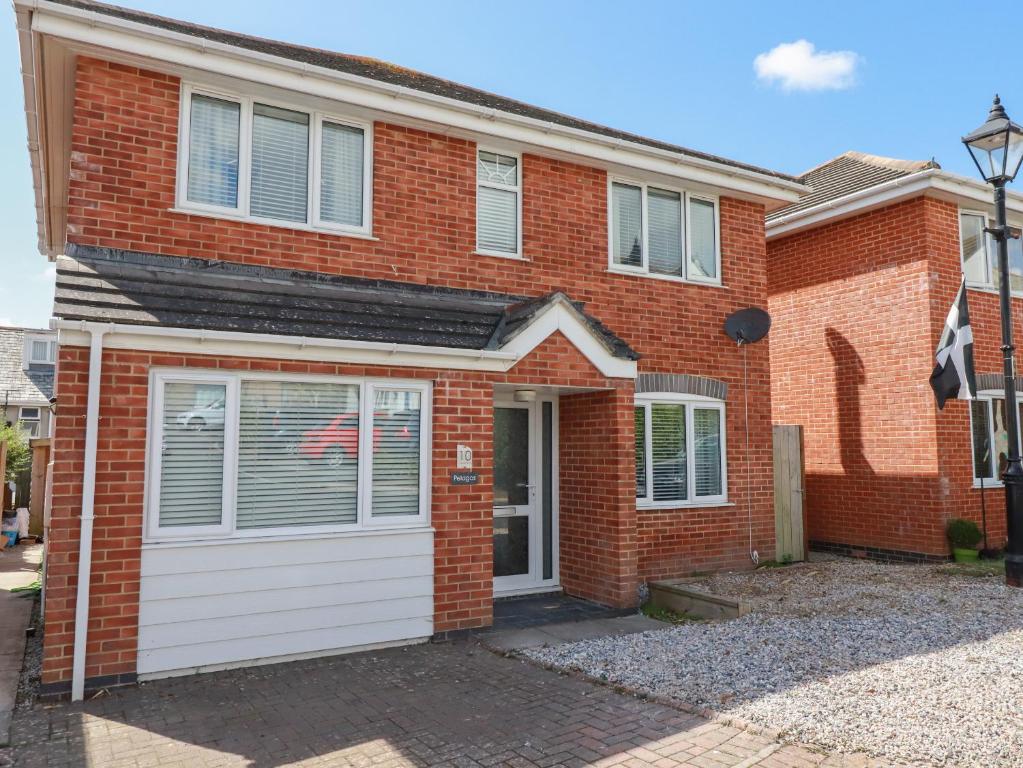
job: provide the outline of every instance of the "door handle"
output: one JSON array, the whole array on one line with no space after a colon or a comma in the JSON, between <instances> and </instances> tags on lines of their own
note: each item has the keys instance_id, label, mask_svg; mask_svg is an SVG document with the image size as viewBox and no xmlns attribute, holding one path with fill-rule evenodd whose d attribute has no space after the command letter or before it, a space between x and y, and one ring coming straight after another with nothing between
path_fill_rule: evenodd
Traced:
<instances>
[{"instance_id":1,"label":"door handle","mask_svg":"<svg viewBox=\"0 0 1023 768\"><path fill-rule=\"evenodd\" d=\"M518 487L522 487L532 489L535 487L535 483L517 483L516 486Z\"/></svg>"}]
</instances>

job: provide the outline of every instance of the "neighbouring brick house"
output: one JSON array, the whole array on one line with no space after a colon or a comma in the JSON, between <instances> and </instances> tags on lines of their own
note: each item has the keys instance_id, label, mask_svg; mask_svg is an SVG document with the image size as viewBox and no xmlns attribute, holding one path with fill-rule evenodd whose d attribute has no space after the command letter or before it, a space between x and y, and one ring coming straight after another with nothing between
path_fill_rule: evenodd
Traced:
<instances>
[{"instance_id":1,"label":"neighbouring brick house","mask_svg":"<svg viewBox=\"0 0 1023 768\"><path fill-rule=\"evenodd\" d=\"M805 500L811 544L816 548L898 559L946 559L950 550L944 530L948 519L963 516L982 522L982 504L986 506L988 546L1005 546L1004 496L999 479L1007 448L1003 419L999 311L993 245L982 231L994 213L988 185L943 170L934 162L913 162L848 152L799 177L811 190L800 202L767 215L769 307L774 320L771 339L772 401L774 423L803 425L806 474ZM967 283L980 400L950 401L939 411L928 383L941 330L964 273ZM1023 249L1018 239L1010 245L1017 339L1023 328ZM1023 196L1008 194L1010 224L1023 223Z\"/></svg>"},{"instance_id":2,"label":"neighbouring brick house","mask_svg":"<svg viewBox=\"0 0 1023 768\"><path fill-rule=\"evenodd\" d=\"M0 327L0 393L4 406L4 423L21 424L24 431L32 437L46 437L50 435L51 420L50 401L53 395L53 386L56 351L56 333L43 329L8 327Z\"/></svg>"},{"instance_id":3,"label":"neighbouring brick house","mask_svg":"<svg viewBox=\"0 0 1023 768\"><path fill-rule=\"evenodd\" d=\"M749 348L749 454L743 450L742 356L721 329L731 311L767 302L765 213L797 200L805 188L787 176L614 130L376 61L252 38L90 2L16 1L42 251L58 262L54 326L60 331L51 526L47 555L43 684L50 693L214 668L406 642L491 624L494 597L555 589L613 606L634 606L643 580L748 564L750 544L770 559L774 535L768 346Z\"/></svg>"}]
</instances>

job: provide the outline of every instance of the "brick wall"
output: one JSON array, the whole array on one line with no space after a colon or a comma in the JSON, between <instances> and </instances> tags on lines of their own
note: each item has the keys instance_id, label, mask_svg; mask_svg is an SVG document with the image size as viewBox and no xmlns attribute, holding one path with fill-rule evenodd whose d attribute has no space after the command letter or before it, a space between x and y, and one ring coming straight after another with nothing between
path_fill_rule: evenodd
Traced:
<instances>
[{"instance_id":1,"label":"brick wall","mask_svg":"<svg viewBox=\"0 0 1023 768\"><path fill-rule=\"evenodd\" d=\"M607 177L605 171L525 153L522 160L524 261L475 255L475 144L464 140L381 122L374 123L373 239L369 240L174 212L179 83L174 77L84 57L78 59L67 239L74 243L531 295L562 289L642 354L640 371L691 373L729 382L727 432L730 506L696 510L636 513L633 497L631 382L596 380L593 368L563 339L549 340L538 353L517 365L505 380L529 384L605 388L612 392L564 397L562 448L573 460L572 468L562 463L566 563L588 567L588 576L562 573L576 592L617 605L634 601L636 579L746 563L746 467L751 475L755 543L764 558L774 554L767 342L749 349L751 447L746 456L742 412L742 356L722 333L724 318L737 308L766 304L767 283L762 205L726 197L720 200L723 288L612 274L607 271ZM102 504L97 496L97 525L115 537L103 543L120 554L96 574L96 607L113 611L106 624L95 624L102 645L90 649L88 676L117 674L133 666L132 610L137 611L141 441L145 431L135 398L152 356L107 352L102 401ZM491 491L485 482L470 488L435 487L437 631L486 625L491 617ZM58 384L62 412L57 429L57 476L53 573L58 588L46 598L55 618L47 630L46 681L66 679L70 652L85 393L84 350L65 347ZM494 378L449 371L401 372L435 379L435 471L450 471L456 436L444 425L469 419L475 433L456 437L472 445L481 462L490 462ZM358 373L351 367L200 358L198 364ZM608 419L597 424L582 404L606 406ZM592 460L599 446L604 435L601 472L579 462ZM605 493L596 499L590 487L598 473ZM120 399L120 384L131 386L130 404ZM117 590L109 606L100 605L105 589ZM595 569L589 559L598 550L605 568Z\"/></svg>"},{"instance_id":2,"label":"brick wall","mask_svg":"<svg viewBox=\"0 0 1023 768\"><path fill-rule=\"evenodd\" d=\"M774 322L771 351L773 419L777 423L804 426L808 523L811 540L942 556L949 552L944 531L948 518L965 515L980 520L979 493L972 488L968 404L954 400L938 413L928 382L935 346L961 278L957 209L952 203L921 197L769 242L769 303ZM999 371L997 296L971 290L970 299L978 371ZM1004 541L1004 513L988 514L992 541ZM988 493L989 508L1002 506L1001 493Z\"/></svg>"}]
</instances>

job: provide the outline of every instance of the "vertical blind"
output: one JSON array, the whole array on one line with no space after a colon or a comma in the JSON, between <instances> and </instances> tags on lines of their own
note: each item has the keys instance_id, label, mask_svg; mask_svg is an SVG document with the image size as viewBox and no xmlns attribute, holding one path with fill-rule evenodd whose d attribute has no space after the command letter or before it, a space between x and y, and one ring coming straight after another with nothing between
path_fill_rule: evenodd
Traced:
<instances>
[{"instance_id":1,"label":"vertical blind","mask_svg":"<svg viewBox=\"0 0 1023 768\"><path fill-rule=\"evenodd\" d=\"M993 478L990 445L990 426L989 401L976 399L970 402L973 450L974 472L974 477Z\"/></svg>"},{"instance_id":2,"label":"vertical blind","mask_svg":"<svg viewBox=\"0 0 1023 768\"><path fill-rule=\"evenodd\" d=\"M420 392L377 390L374 397L372 473L372 516L377 517L390 517L419 514L421 408L421 396Z\"/></svg>"},{"instance_id":3,"label":"vertical blind","mask_svg":"<svg viewBox=\"0 0 1023 768\"><path fill-rule=\"evenodd\" d=\"M227 386L178 382L167 382L163 388L161 457L160 465L159 527L205 526L221 524L222 515L224 460L224 433L223 406ZM215 405L219 402L219 419Z\"/></svg>"},{"instance_id":4,"label":"vertical blind","mask_svg":"<svg viewBox=\"0 0 1023 768\"><path fill-rule=\"evenodd\" d=\"M690 277L717 278L716 253L715 206L713 202L692 198L689 202L690 208L690 244L689 270Z\"/></svg>"},{"instance_id":5,"label":"vertical blind","mask_svg":"<svg viewBox=\"0 0 1023 768\"><path fill-rule=\"evenodd\" d=\"M187 180L187 200L198 203L234 208L238 205L239 138L240 132L240 104L194 93L191 102Z\"/></svg>"},{"instance_id":6,"label":"vertical blind","mask_svg":"<svg viewBox=\"0 0 1023 768\"><path fill-rule=\"evenodd\" d=\"M649 270L656 273L677 276L682 276L683 272L682 206L680 193L657 189L648 188L648 210Z\"/></svg>"},{"instance_id":7,"label":"vertical blind","mask_svg":"<svg viewBox=\"0 0 1023 768\"><path fill-rule=\"evenodd\" d=\"M642 190L638 187L614 182L612 186L612 201L613 257L614 263L629 266L641 267L643 262L642 251Z\"/></svg>"},{"instance_id":8,"label":"vertical blind","mask_svg":"<svg viewBox=\"0 0 1023 768\"><path fill-rule=\"evenodd\" d=\"M721 435L720 411L716 409L693 408L695 477L694 482L695 496L716 496L722 494Z\"/></svg>"},{"instance_id":9,"label":"vertical blind","mask_svg":"<svg viewBox=\"0 0 1023 768\"><path fill-rule=\"evenodd\" d=\"M478 155L477 237L478 247L506 253L518 253L518 162L516 158L480 151Z\"/></svg>"},{"instance_id":10,"label":"vertical blind","mask_svg":"<svg viewBox=\"0 0 1023 768\"><path fill-rule=\"evenodd\" d=\"M282 526L322 525L354 523L357 518L359 407L359 386L351 384L328 384L301 382L252 380L242 382L240 394L238 475L236 524L239 529Z\"/></svg>"},{"instance_id":11,"label":"vertical blind","mask_svg":"<svg viewBox=\"0 0 1023 768\"><path fill-rule=\"evenodd\" d=\"M967 280L974 283L985 283L989 282L986 247L985 220L983 216L965 213L960 215L960 233L963 264L963 269Z\"/></svg>"},{"instance_id":12,"label":"vertical blind","mask_svg":"<svg viewBox=\"0 0 1023 768\"><path fill-rule=\"evenodd\" d=\"M344 225L361 226L363 221L364 130L358 128L324 121L322 125L320 183L320 218L325 221Z\"/></svg>"},{"instance_id":13,"label":"vertical blind","mask_svg":"<svg viewBox=\"0 0 1023 768\"><path fill-rule=\"evenodd\" d=\"M250 208L251 215L269 218L305 222L307 217L309 141L309 114L258 104L253 106Z\"/></svg>"},{"instance_id":14,"label":"vertical blind","mask_svg":"<svg viewBox=\"0 0 1023 768\"><path fill-rule=\"evenodd\" d=\"M688 498L686 439L686 409L684 405L674 404L653 404L651 408L651 460L653 471L653 501L666 501Z\"/></svg>"}]
</instances>

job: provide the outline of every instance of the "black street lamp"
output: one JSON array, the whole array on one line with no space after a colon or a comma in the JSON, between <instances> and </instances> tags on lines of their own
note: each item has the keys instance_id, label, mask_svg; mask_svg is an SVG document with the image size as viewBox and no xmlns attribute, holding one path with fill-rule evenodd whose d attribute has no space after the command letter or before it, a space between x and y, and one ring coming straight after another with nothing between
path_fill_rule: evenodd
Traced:
<instances>
[{"instance_id":1,"label":"black street lamp","mask_svg":"<svg viewBox=\"0 0 1023 768\"><path fill-rule=\"evenodd\" d=\"M1004 376L1005 416L1008 446L1008 457L1003 479L1006 496L1007 531L1006 566L1006 584L1016 587L1023 587L1023 466L1020 455L1018 410L1016 406L1015 373L1008 254L1008 238L1020 236L1006 225L1005 185L1014 179L1023 161L1023 128L1010 120L996 95L985 124L962 139L985 181L993 185L996 220L995 226L986 230L998 243L999 290Z\"/></svg>"}]
</instances>

